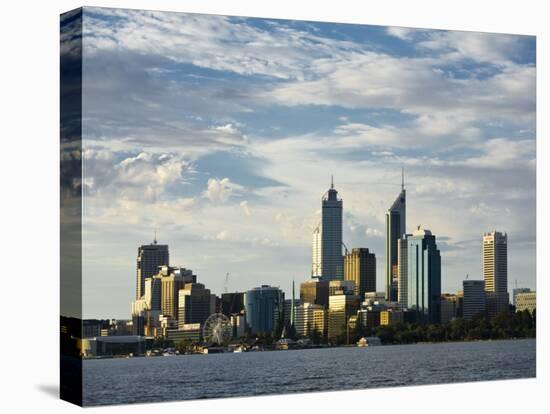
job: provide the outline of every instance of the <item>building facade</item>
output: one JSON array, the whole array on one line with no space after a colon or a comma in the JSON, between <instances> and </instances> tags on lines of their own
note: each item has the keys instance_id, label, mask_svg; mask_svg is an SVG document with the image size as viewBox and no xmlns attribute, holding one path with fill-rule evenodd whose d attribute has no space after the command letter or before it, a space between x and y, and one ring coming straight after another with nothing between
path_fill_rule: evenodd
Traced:
<instances>
[{"instance_id":1,"label":"building facade","mask_svg":"<svg viewBox=\"0 0 550 414\"><path fill-rule=\"evenodd\" d=\"M417 230L407 239L408 250L407 255L408 260L407 285L407 307L415 312L417 321L423 323L440 323L441 301L441 264L440 253L437 248L435 236L429 231L418 226Z\"/></svg>"},{"instance_id":2,"label":"building facade","mask_svg":"<svg viewBox=\"0 0 550 414\"><path fill-rule=\"evenodd\" d=\"M322 277L322 237L321 222L315 228L313 232L312 239L312 264L311 277L317 279Z\"/></svg>"},{"instance_id":3,"label":"building facade","mask_svg":"<svg viewBox=\"0 0 550 414\"><path fill-rule=\"evenodd\" d=\"M484 281L480 280L463 280L462 318L467 321L474 319L473 318L477 315L486 315L486 294Z\"/></svg>"},{"instance_id":4,"label":"building facade","mask_svg":"<svg viewBox=\"0 0 550 414\"><path fill-rule=\"evenodd\" d=\"M244 292L235 292L233 293L223 293L221 296L221 309L223 314L229 317L231 314L235 314L239 313L244 310Z\"/></svg>"},{"instance_id":5,"label":"building facade","mask_svg":"<svg viewBox=\"0 0 550 414\"><path fill-rule=\"evenodd\" d=\"M483 245L482 250L483 272L485 285L485 289L487 293L487 311L489 317L494 317L499 313L507 310L509 303L508 285L507 244L507 234L499 232L497 230L483 235Z\"/></svg>"},{"instance_id":6,"label":"building facade","mask_svg":"<svg viewBox=\"0 0 550 414\"><path fill-rule=\"evenodd\" d=\"M338 197L338 193L334 188L333 182L331 182L331 187L325 194L322 199L322 219L320 231L321 233L321 267L320 271L322 280L343 280L344 273L343 268L342 242L343 232L343 223L342 219L343 205L342 199Z\"/></svg>"},{"instance_id":7,"label":"building facade","mask_svg":"<svg viewBox=\"0 0 550 414\"><path fill-rule=\"evenodd\" d=\"M405 307L407 307L408 291L407 292L408 284L407 286L408 266L408 255L407 257L408 250L407 239L411 234L404 234L398 239L397 250L398 255L397 258L397 272L398 270L397 284L398 292L397 297L397 301Z\"/></svg>"},{"instance_id":8,"label":"building facade","mask_svg":"<svg viewBox=\"0 0 550 414\"><path fill-rule=\"evenodd\" d=\"M178 328L181 329L184 325L191 324L199 324L202 326L211 313L211 293L209 289L206 289L204 285L200 283L187 283L178 292L179 297L178 304L178 312L177 316L178 320Z\"/></svg>"},{"instance_id":9,"label":"building facade","mask_svg":"<svg viewBox=\"0 0 550 414\"><path fill-rule=\"evenodd\" d=\"M402 180L402 187L401 191L391 206L387 211L385 217L385 262L386 299L392 301L398 301L398 295L397 289L398 281L398 241L406 231L406 191Z\"/></svg>"},{"instance_id":10,"label":"building facade","mask_svg":"<svg viewBox=\"0 0 550 414\"><path fill-rule=\"evenodd\" d=\"M156 238L150 245L143 245L138 248L136 278L136 299L140 299L145 293L145 279L149 278L158 273L160 265L169 265L169 252L168 245L164 245L158 244Z\"/></svg>"},{"instance_id":11,"label":"building facade","mask_svg":"<svg viewBox=\"0 0 550 414\"><path fill-rule=\"evenodd\" d=\"M246 292L244 298L245 314L247 326L251 333L273 334L282 325L284 298L284 294L279 288L266 285L252 289Z\"/></svg>"},{"instance_id":12,"label":"building facade","mask_svg":"<svg viewBox=\"0 0 550 414\"><path fill-rule=\"evenodd\" d=\"M317 279L313 279L300 283L300 298L304 304L306 302L324 306L325 308L328 307L329 287L330 281L325 281Z\"/></svg>"},{"instance_id":13,"label":"building facade","mask_svg":"<svg viewBox=\"0 0 550 414\"><path fill-rule=\"evenodd\" d=\"M339 292L329 297L328 320L328 338L333 339L342 334L348 329L348 322L350 317L356 315L360 307L361 298L359 296L352 293L348 294L341 292Z\"/></svg>"},{"instance_id":14,"label":"building facade","mask_svg":"<svg viewBox=\"0 0 550 414\"><path fill-rule=\"evenodd\" d=\"M520 293L527 293L531 292L531 289L529 288L514 288L513 291L512 299L513 301L513 305L516 306L516 296Z\"/></svg>"},{"instance_id":15,"label":"building facade","mask_svg":"<svg viewBox=\"0 0 550 414\"><path fill-rule=\"evenodd\" d=\"M533 314L536 308L536 292L535 291L531 292L518 293L516 300L516 312L527 310L532 314Z\"/></svg>"},{"instance_id":16,"label":"building facade","mask_svg":"<svg viewBox=\"0 0 550 414\"><path fill-rule=\"evenodd\" d=\"M441 312L440 323L443 324L447 323L457 316L457 295L449 294L441 294Z\"/></svg>"},{"instance_id":17,"label":"building facade","mask_svg":"<svg viewBox=\"0 0 550 414\"><path fill-rule=\"evenodd\" d=\"M344 260L344 280L349 280L354 282L355 286L355 294L363 297L366 292L376 292L376 258L374 253L369 252L369 248L353 248L352 251L347 253Z\"/></svg>"},{"instance_id":18,"label":"building facade","mask_svg":"<svg viewBox=\"0 0 550 414\"><path fill-rule=\"evenodd\" d=\"M317 311L324 310L323 306L313 304L309 303L303 303L295 308L295 329L297 337L306 337L315 329L314 318L314 311L317 310ZM323 333L323 331L321 330L318 332ZM324 330L324 326L320 328Z\"/></svg>"}]
</instances>

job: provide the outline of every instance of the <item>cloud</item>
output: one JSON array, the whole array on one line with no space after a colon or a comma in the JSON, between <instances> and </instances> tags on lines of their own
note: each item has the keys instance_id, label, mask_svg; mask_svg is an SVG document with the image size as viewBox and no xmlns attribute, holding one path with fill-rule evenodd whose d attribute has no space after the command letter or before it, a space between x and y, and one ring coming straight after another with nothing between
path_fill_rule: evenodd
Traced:
<instances>
[{"instance_id":1,"label":"cloud","mask_svg":"<svg viewBox=\"0 0 550 414\"><path fill-rule=\"evenodd\" d=\"M228 201L232 194L243 189L243 187L237 184L232 182L229 178L226 177L222 179L212 178L208 179L207 186L207 190L202 194L214 204L222 204Z\"/></svg>"},{"instance_id":2,"label":"cloud","mask_svg":"<svg viewBox=\"0 0 550 414\"><path fill-rule=\"evenodd\" d=\"M192 173L191 164L182 156L169 153L159 153L140 152L135 155L113 152L103 148L88 148L83 151L84 187L86 197L103 198L107 201L116 198L122 198L154 202L163 197L173 198L173 194L167 190L172 186L185 186L184 173Z\"/></svg>"},{"instance_id":3,"label":"cloud","mask_svg":"<svg viewBox=\"0 0 550 414\"><path fill-rule=\"evenodd\" d=\"M387 33L392 36L396 37L403 40L411 40L413 37L414 33L415 33L419 31L419 29L406 28L406 27L391 26L386 29Z\"/></svg>"},{"instance_id":4,"label":"cloud","mask_svg":"<svg viewBox=\"0 0 550 414\"><path fill-rule=\"evenodd\" d=\"M244 214L249 217L252 215L252 212L249 206L248 201L244 200L242 201L241 201L239 205Z\"/></svg>"}]
</instances>

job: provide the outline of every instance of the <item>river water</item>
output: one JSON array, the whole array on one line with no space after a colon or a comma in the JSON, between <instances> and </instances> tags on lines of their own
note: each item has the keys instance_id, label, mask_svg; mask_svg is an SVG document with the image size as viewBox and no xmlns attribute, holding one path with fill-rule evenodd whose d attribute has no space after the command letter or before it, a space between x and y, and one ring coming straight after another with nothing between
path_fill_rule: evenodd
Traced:
<instances>
[{"instance_id":1,"label":"river water","mask_svg":"<svg viewBox=\"0 0 550 414\"><path fill-rule=\"evenodd\" d=\"M84 383L83 405L129 404L133 403L273 394L386 387L536 377L536 343L533 339L498 341L383 346L365 348L338 348L174 356L145 358L85 360L83 369Z\"/></svg>"}]
</instances>

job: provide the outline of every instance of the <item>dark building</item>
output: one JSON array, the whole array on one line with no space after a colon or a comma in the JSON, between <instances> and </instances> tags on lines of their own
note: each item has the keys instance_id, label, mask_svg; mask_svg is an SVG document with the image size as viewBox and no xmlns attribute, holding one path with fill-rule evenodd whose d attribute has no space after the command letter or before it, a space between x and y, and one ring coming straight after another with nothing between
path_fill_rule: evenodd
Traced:
<instances>
[{"instance_id":1,"label":"dark building","mask_svg":"<svg viewBox=\"0 0 550 414\"><path fill-rule=\"evenodd\" d=\"M355 285L354 292L357 295L364 297L365 292L376 292L376 261L375 254L370 252L368 248L353 248L352 251L346 254L344 264L344 279L353 281Z\"/></svg>"},{"instance_id":2,"label":"dark building","mask_svg":"<svg viewBox=\"0 0 550 414\"><path fill-rule=\"evenodd\" d=\"M160 266L164 265L169 266L169 252L168 245L158 245L156 238L150 245L143 245L138 248L136 278L136 299L140 299L145 293L145 279L149 278L158 273Z\"/></svg>"},{"instance_id":3,"label":"dark building","mask_svg":"<svg viewBox=\"0 0 550 414\"><path fill-rule=\"evenodd\" d=\"M407 238L408 250L407 257L408 261L407 292L408 296L407 303L409 309L415 311L417 322L422 323L439 323L441 314L441 259L439 250L437 248L435 236L428 230L422 229L419 225L417 229L413 234Z\"/></svg>"},{"instance_id":4,"label":"dark building","mask_svg":"<svg viewBox=\"0 0 550 414\"><path fill-rule=\"evenodd\" d=\"M221 296L221 311L224 315L229 316L232 314L236 314L241 312L244 308L244 292L234 292L232 293L223 293Z\"/></svg>"},{"instance_id":5,"label":"dark building","mask_svg":"<svg viewBox=\"0 0 550 414\"><path fill-rule=\"evenodd\" d=\"M193 324L199 324L203 325L207 318L210 317L212 297L209 289L206 289L204 285L199 283L186 283L184 288L179 290L178 313L178 328L182 329L184 325Z\"/></svg>"},{"instance_id":6,"label":"dark building","mask_svg":"<svg viewBox=\"0 0 550 414\"><path fill-rule=\"evenodd\" d=\"M406 191L404 187L404 181L402 175L402 187L401 191L390 208L386 211L385 226L385 256L386 264L385 268L386 276L386 299L392 301L398 301L398 241L406 232Z\"/></svg>"},{"instance_id":7,"label":"dark building","mask_svg":"<svg viewBox=\"0 0 550 414\"><path fill-rule=\"evenodd\" d=\"M244 298L245 306L246 324L251 333L257 333L272 334L282 326L283 318L284 294L279 288L273 287L266 285L261 286L247 291Z\"/></svg>"},{"instance_id":8,"label":"dark building","mask_svg":"<svg viewBox=\"0 0 550 414\"><path fill-rule=\"evenodd\" d=\"M329 281L318 280L312 279L314 280L309 280L300 284L300 298L303 303L310 303L325 306L323 307L328 308L329 300Z\"/></svg>"},{"instance_id":9,"label":"dark building","mask_svg":"<svg viewBox=\"0 0 550 414\"><path fill-rule=\"evenodd\" d=\"M144 336L146 319L144 316L137 315L133 315L132 318L132 335L135 336Z\"/></svg>"}]
</instances>

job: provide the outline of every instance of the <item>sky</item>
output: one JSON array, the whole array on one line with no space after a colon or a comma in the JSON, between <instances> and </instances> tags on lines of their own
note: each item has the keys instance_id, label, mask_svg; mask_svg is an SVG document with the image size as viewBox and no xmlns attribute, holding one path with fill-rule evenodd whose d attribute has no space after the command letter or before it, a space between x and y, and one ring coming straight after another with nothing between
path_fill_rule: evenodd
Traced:
<instances>
[{"instance_id":1,"label":"sky","mask_svg":"<svg viewBox=\"0 0 550 414\"><path fill-rule=\"evenodd\" d=\"M322 195L329 189L331 174L344 205L344 241L348 248L367 247L377 255L377 291L384 290L384 214L400 191L402 167L407 191L407 233L420 225L433 231L442 257L442 292L456 293L465 278L481 279L481 245L483 233L495 230L508 232L509 291L515 286L535 288L536 47L534 37L513 35L130 10L85 8L83 31L83 317L128 318L135 292L137 246L152 242L156 229L158 242L169 245L171 264L192 269L200 281L217 294L224 292L227 271L229 291L242 291L264 284L279 286L289 297L293 278L297 284L310 278L312 230L320 221Z\"/></svg>"}]
</instances>

